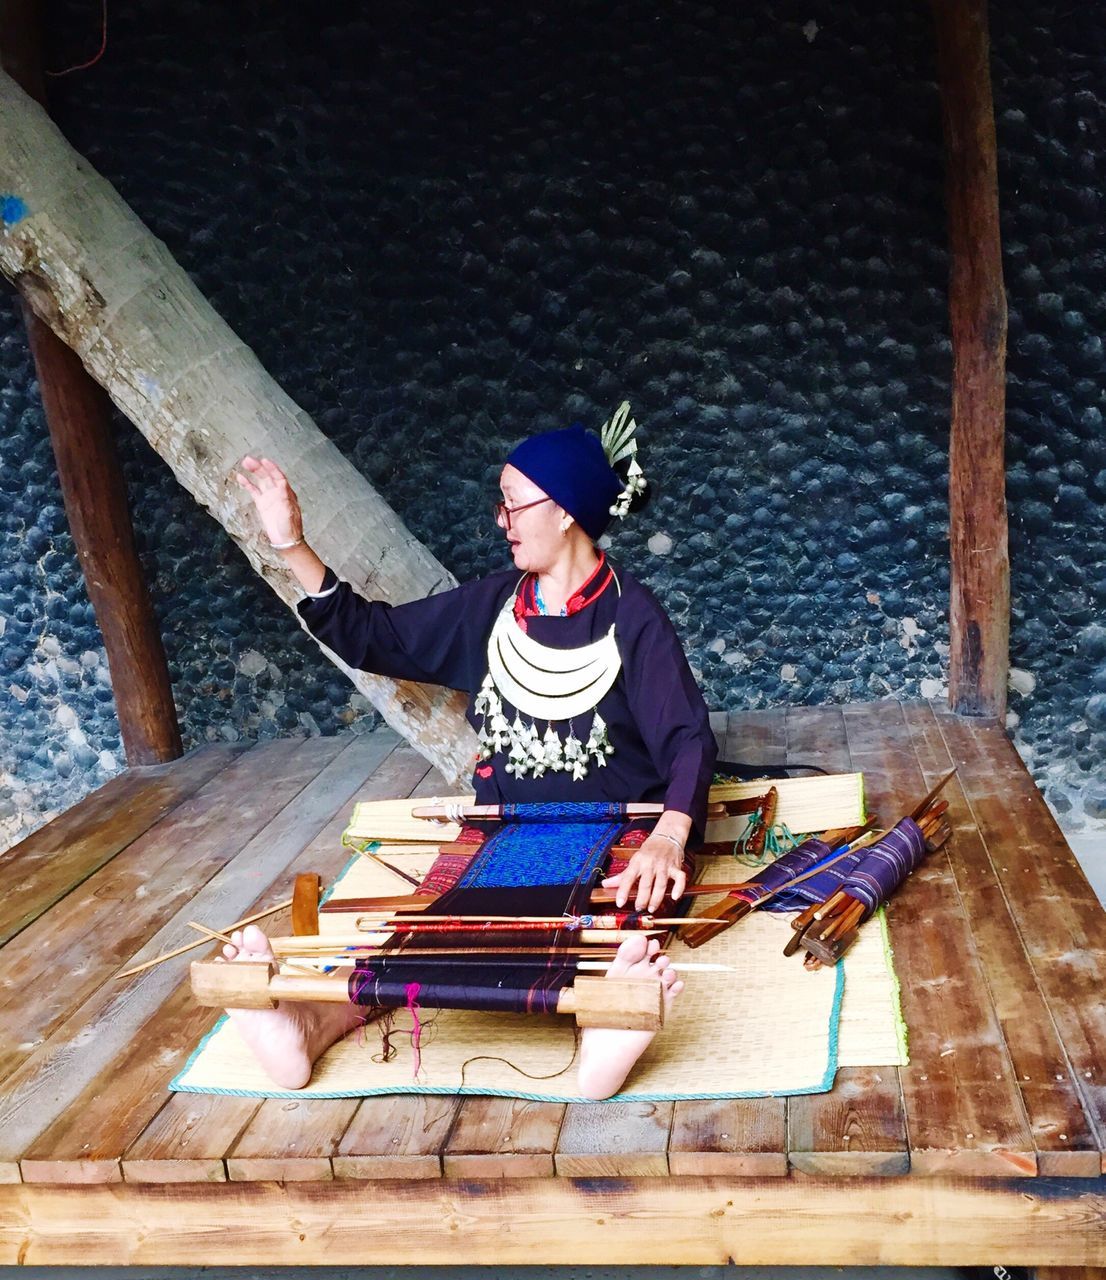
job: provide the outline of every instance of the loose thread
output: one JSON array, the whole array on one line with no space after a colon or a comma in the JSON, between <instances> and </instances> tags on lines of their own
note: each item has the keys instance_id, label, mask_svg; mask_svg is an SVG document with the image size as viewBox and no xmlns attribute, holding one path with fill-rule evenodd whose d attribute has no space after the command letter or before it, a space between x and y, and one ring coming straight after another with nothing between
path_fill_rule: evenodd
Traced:
<instances>
[{"instance_id":1,"label":"loose thread","mask_svg":"<svg viewBox=\"0 0 1106 1280\"><path fill-rule=\"evenodd\" d=\"M461 1066L461 1089L466 1086L465 1073L471 1064L481 1061L488 1061L501 1063L509 1067L514 1071L528 1079L535 1080L549 1080L557 1078L569 1071L575 1062L579 1051L580 1033L579 1027L574 1027L574 1039L572 1055L566 1064L556 1071L541 1075L528 1072L506 1058L494 1055L475 1055L465 1060Z\"/></svg>"},{"instance_id":2,"label":"loose thread","mask_svg":"<svg viewBox=\"0 0 1106 1280\"><path fill-rule=\"evenodd\" d=\"M363 1007L360 999L365 987L373 978L372 970L355 970L350 981L350 1002L359 1008ZM368 1013L362 1014L362 1020L358 1028L358 1047L363 1048L367 1039L365 1029L371 1019L372 1009Z\"/></svg>"},{"instance_id":3,"label":"loose thread","mask_svg":"<svg viewBox=\"0 0 1106 1280\"><path fill-rule=\"evenodd\" d=\"M107 0L102 0L101 44L96 54L86 62L72 66L60 71L46 71L46 75L51 78L59 78L74 72L91 68L102 58L106 50L107 40Z\"/></svg>"},{"instance_id":4,"label":"loose thread","mask_svg":"<svg viewBox=\"0 0 1106 1280\"><path fill-rule=\"evenodd\" d=\"M395 1027L395 1018L398 1010L382 1008L375 1011L377 1015L373 1021L378 1025L381 1037L381 1047L379 1052L372 1055L372 1061L378 1063L389 1063L395 1059L399 1050L393 1042L397 1036L410 1036L409 1030ZM430 1043L431 1035L437 1019L436 1014L432 1017L421 1016L421 1040L424 1045Z\"/></svg>"},{"instance_id":5,"label":"loose thread","mask_svg":"<svg viewBox=\"0 0 1106 1280\"><path fill-rule=\"evenodd\" d=\"M424 1033L433 1026L434 1019L423 1019L418 1001L421 985L417 981L406 985L406 1006L411 1015L413 1024L407 1032L414 1052L414 1068L413 1075L416 1080L421 1069L421 1053ZM373 1062L389 1063L396 1057L398 1051L392 1038L399 1033L394 1024L395 1009L377 1007L364 1016L359 1033L372 1021L378 1024L381 1037L381 1051L372 1057ZM373 969L354 970L350 980L350 997L352 1003L359 1005L375 979Z\"/></svg>"},{"instance_id":6,"label":"loose thread","mask_svg":"<svg viewBox=\"0 0 1106 1280\"><path fill-rule=\"evenodd\" d=\"M390 1063L396 1056L398 1051L391 1041L394 1033L394 1010L382 1009L379 1023L381 1038L381 1047L380 1052L372 1056L372 1061L379 1063Z\"/></svg>"},{"instance_id":7,"label":"loose thread","mask_svg":"<svg viewBox=\"0 0 1106 1280\"><path fill-rule=\"evenodd\" d=\"M790 830L786 824L778 823L768 831L766 847L769 852L779 856L799 846L800 841Z\"/></svg>"},{"instance_id":8,"label":"loose thread","mask_svg":"<svg viewBox=\"0 0 1106 1280\"><path fill-rule=\"evenodd\" d=\"M374 975L372 969L356 969L351 976L350 983L351 990L350 992L351 1002L361 1006L365 989L373 979Z\"/></svg>"},{"instance_id":9,"label":"loose thread","mask_svg":"<svg viewBox=\"0 0 1106 1280\"><path fill-rule=\"evenodd\" d=\"M754 815L747 829L734 843L733 855L736 861L744 865L758 867L766 865L785 853L798 846L800 842L785 824L776 824L767 830L763 852L760 856L748 853L748 843L763 822L759 815Z\"/></svg>"},{"instance_id":10,"label":"loose thread","mask_svg":"<svg viewBox=\"0 0 1106 1280\"><path fill-rule=\"evenodd\" d=\"M411 982L406 986L407 1007L412 1017L413 1023L410 1035L414 1058L413 1078L417 1079L421 1069L421 1046L422 1024L419 1015L419 1008L417 1000L421 988L419 982Z\"/></svg>"}]
</instances>

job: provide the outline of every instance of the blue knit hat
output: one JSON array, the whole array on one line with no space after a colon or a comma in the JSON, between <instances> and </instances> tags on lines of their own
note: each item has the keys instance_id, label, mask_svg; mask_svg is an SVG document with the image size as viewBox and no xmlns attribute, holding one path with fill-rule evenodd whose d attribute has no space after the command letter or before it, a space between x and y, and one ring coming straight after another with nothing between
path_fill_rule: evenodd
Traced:
<instances>
[{"instance_id":1,"label":"blue knit hat","mask_svg":"<svg viewBox=\"0 0 1106 1280\"><path fill-rule=\"evenodd\" d=\"M570 427L542 433L522 441L508 456L507 463L525 475L574 518L593 541L601 536L612 519L611 508L622 492L624 483L610 465L599 437L578 423Z\"/></svg>"}]
</instances>

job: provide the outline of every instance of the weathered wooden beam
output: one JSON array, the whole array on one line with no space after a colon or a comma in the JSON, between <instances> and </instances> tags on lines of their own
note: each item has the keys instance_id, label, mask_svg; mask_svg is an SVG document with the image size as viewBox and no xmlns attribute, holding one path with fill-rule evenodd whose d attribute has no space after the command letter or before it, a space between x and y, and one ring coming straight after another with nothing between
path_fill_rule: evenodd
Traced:
<instances>
[{"instance_id":1,"label":"weathered wooden beam","mask_svg":"<svg viewBox=\"0 0 1106 1280\"><path fill-rule=\"evenodd\" d=\"M292 607L302 594L262 534L251 505L233 480L244 453L272 456L288 471L299 495L311 544L339 575L373 598L399 603L451 586L451 574L414 538L380 496L263 369L255 356L218 316L179 265L101 176L76 154L43 111L4 74L0 77L0 270L14 282L39 317L79 356L83 365L172 468L178 480L222 524L269 586ZM454 783L470 774L477 740L464 719L464 696L442 689L372 676L343 667L389 722Z\"/></svg>"},{"instance_id":2,"label":"weathered wooden beam","mask_svg":"<svg viewBox=\"0 0 1106 1280\"><path fill-rule=\"evenodd\" d=\"M124 751L130 765L161 763L181 756L182 744L163 644L137 552L125 485L113 438L108 398L73 354L24 302L22 309L70 528L106 651ZM45 108L45 86L42 73L39 5L33 0L8 0L0 17L0 64Z\"/></svg>"},{"instance_id":3,"label":"weathered wooden beam","mask_svg":"<svg viewBox=\"0 0 1106 1280\"><path fill-rule=\"evenodd\" d=\"M960 714L1001 717L1005 714L1009 660L1010 593L1004 454L1005 370L1007 314L1002 272L995 129L990 75L987 0L933 0L946 158L946 191L950 247L949 307L953 354L953 383L950 443L950 706Z\"/></svg>"},{"instance_id":4,"label":"weathered wooden beam","mask_svg":"<svg viewBox=\"0 0 1106 1280\"><path fill-rule=\"evenodd\" d=\"M219 1266L501 1266L604 1265L767 1266L987 1266L1000 1254L1012 1265L1085 1269L1084 1280L1102 1280L1094 1269L1106 1265L1106 1185L1093 1179L901 1177L505 1177L487 1179L427 1178L180 1182L164 1186L119 1182L109 1185L0 1185L0 1265Z\"/></svg>"}]
</instances>

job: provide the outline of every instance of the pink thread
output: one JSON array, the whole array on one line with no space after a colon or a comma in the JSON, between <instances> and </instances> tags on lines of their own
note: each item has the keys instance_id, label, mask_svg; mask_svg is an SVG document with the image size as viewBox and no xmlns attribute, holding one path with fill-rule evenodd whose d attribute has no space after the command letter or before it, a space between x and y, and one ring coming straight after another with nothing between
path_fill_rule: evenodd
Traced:
<instances>
[{"instance_id":1,"label":"pink thread","mask_svg":"<svg viewBox=\"0 0 1106 1280\"><path fill-rule=\"evenodd\" d=\"M46 76L53 78L59 78L73 72L88 69L95 65L102 57L106 51L107 39L107 0L102 0L102 23L101 44L99 50L92 58L85 62L56 72L47 71Z\"/></svg>"},{"instance_id":2,"label":"pink thread","mask_svg":"<svg viewBox=\"0 0 1106 1280\"><path fill-rule=\"evenodd\" d=\"M351 977L351 999L353 1003L361 1005L364 992L374 978L373 970L367 968L355 970Z\"/></svg>"},{"instance_id":3,"label":"pink thread","mask_svg":"<svg viewBox=\"0 0 1106 1280\"><path fill-rule=\"evenodd\" d=\"M421 1069L421 1041L422 1025L419 1015L417 1000L421 988L419 982L411 982L406 986L407 1008L412 1017L413 1023L410 1035L414 1056L414 1064L413 1077L417 1078Z\"/></svg>"}]
</instances>

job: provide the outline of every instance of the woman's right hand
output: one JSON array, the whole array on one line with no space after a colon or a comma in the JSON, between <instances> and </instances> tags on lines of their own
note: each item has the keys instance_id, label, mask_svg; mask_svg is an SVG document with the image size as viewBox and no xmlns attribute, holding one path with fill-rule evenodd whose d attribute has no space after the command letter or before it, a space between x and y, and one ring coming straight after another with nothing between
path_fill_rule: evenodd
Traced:
<instances>
[{"instance_id":1,"label":"woman's right hand","mask_svg":"<svg viewBox=\"0 0 1106 1280\"><path fill-rule=\"evenodd\" d=\"M303 539L302 513L295 493L281 469L271 460L247 455L242 460L241 466L248 475L236 471L236 480L251 496L266 536L273 545L297 543Z\"/></svg>"}]
</instances>

